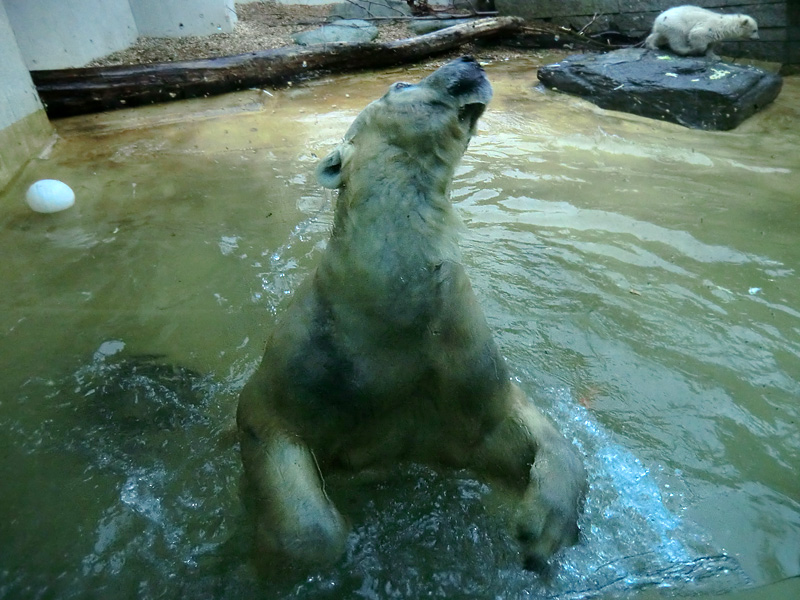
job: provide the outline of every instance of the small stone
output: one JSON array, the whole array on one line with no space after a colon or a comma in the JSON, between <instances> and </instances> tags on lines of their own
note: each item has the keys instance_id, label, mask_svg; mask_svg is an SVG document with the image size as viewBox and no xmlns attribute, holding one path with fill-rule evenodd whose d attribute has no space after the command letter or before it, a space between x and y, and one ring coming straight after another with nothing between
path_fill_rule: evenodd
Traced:
<instances>
[{"instance_id":1,"label":"small stone","mask_svg":"<svg viewBox=\"0 0 800 600\"><path fill-rule=\"evenodd\" d=\"M378 35L378 29L366 21L354 19L336 21L313 30L295 34L292 39L299 45L311 45L328 43L343 42L353 43L373 41Z\"/></svg>"}]
</instances>

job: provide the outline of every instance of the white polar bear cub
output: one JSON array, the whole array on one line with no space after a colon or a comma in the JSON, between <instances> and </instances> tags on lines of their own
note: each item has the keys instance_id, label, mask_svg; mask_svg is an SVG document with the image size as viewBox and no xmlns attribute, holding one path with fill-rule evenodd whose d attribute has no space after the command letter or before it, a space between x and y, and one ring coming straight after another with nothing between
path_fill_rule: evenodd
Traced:
<instances>
[{"instance_id":1,"label":"white polar bear cub","mask_svg":"<svg viewBox=\"0 0 800 600\"><path fill-rule=\"evenodd\" d=\"M742 14L725 15L692 5L685 5L667 9L655 19L651 33L644 42L647 47L653 49L666 45L674 52L680 55L705 55L710 59L718 61L719 57L713 52L713 46L716 42L753 39L758 39L758 25L752 17Z\"/></svg>"}]
</instances>

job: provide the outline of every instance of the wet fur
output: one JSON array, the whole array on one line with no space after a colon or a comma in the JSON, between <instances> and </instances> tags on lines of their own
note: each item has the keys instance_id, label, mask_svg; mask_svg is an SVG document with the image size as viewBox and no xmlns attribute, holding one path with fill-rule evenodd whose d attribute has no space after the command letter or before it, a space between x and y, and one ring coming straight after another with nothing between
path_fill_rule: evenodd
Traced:
<instances>
[{"instance_id":1,"label":"wet fur","mask_svg":"<svg viewBox=\"0 0 800 600\"><path fill-rule=\"evenodd\" d=\"M324 491L324 475L336 471L359 471L409 461L474 470L478 476L501 483L517 500L515 531L521 542L526 566L541 566L559 547L577 541L577 517L585 494L586 477L579 455L511 380L461 263L458 239L461 225L448 198L454 169L466 149L477 120L492 94L481 68L469 58L447 64L417 85L397 84L358 116L340 145L320 163L316 174L323 185L339 190L332 235L316 272L300 286L271 336L260 367L241 393L237 417L248 504L255 523L256 557L262 566L290 564L302 568L331 562L343 554L349 526Z\"/></svg>"}]
</instances>

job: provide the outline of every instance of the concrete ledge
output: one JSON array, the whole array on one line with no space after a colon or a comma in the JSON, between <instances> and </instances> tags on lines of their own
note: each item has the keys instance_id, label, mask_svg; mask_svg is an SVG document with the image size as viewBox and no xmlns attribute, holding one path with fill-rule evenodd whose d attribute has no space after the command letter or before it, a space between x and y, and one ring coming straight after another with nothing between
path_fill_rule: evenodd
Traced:
<instances>
[{"instance_id":1,"label":"concrete ledge","mask_svg":"<svg viewBox=\"0 0 800 600\"><path fill-rule=\"evenodd\" d=\"M0 130L0 192L7 185L27 162L32 158L48 143L54 132L53 128L48 120L44 110L39 110Z\"/></svg>"}]
</instances>

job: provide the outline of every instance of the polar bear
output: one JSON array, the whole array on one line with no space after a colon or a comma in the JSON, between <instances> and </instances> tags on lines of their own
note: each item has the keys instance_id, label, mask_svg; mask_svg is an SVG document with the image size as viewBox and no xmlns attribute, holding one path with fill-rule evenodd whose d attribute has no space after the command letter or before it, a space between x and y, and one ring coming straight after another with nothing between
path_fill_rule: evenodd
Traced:
<instances>
[{"instance_id":1,"label":"polar bear","mask_svg":"<svg viewBox=\"0 0 800 600\"><path fill-rule=\"evenodd\" d=\"M651 34L645 39L645 45L652 49L667 45L677 54L686 56L693 55L704 55L713 60L720 59L713 51L714 44L723 41L758 39L758 25L752 17L741 14L728 15L716 13L700 7L686 5L671 8L663 12L655 19Z\"/></svg>"},{"instance_id":2,"label":"polar bear","mask_svg":"<svg viewBox=\"0 0 800 600\"><path fill-rule=\"evenodd\" d=\"M405 460L456 469L466 468L508 490L514 506L514 526L526 567L539 569L558 548L578 541L577 520L586 490L586 475L579 453L512 381L460 260L458 234L462 225L448 199L453 173L493 92L482 68L469 56L448 63L418 83L394 83L383 97L369 104L352 123L341 144L320 162L316 172L321 185L339 190L331 237L315 271L299 288L270 336L261 364L240 394L237 420L244 475L243 497L254 522L256 562L269 572L287 565L305 570L330 564L343 554L348 533L347 521L325 492L324 477L333 472L377 471Z\"/></svg>"}]
</instances>

